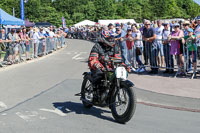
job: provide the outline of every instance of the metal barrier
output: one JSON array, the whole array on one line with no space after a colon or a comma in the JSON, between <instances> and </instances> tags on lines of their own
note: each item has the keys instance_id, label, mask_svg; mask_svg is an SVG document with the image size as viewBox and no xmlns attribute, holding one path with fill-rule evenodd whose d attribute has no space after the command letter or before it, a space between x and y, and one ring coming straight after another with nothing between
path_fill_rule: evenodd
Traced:
<instances>
[{"instance_id":1,"label":"metal barrier","mask_svg":"<svg viewBox=\"0 0 200 133\"><path fill-rule=\"evenodd\" d=\"M198 46L199 53L197 50L189 51L187 46L188 45L179 43L179 50L183 53L179 54L172 54L171 51L171 43L173 42L166 43L168 44L164 44L161 42L166 40L164 39L156 39L153 43L145 41L141 39L139 40L135 40L143 42L143 47L132 47L132 49L128 51L126 47L125 49L121 48L122 57L126 59L124 59L125 64L129 64L135 68L144 67L149 67L152 69L164 69L172 71L177 70L174 77L176 77L182 73L183 75L188 74L192 70L191 77L192 79L197 76L196 75L199 67L198 64L200 58L197 59L197 56L200 57L200 46ZM101 32L91 32L85 31L86 34L87 32L87 37L82 37L84 32L78 32L70 33L70 37L68 36L70 39L73 36L74 39L80 39L89 40L95 42L99 36ZM164 57L164 66L157 64L163 62L163 57ZM159 41L160 41L162 47L158 47ZM191 69L191 68L192 63L194 69ZM162 55L158 53L163 52ZM195 57L196 61L192 59ZM164 51L160 51L161 50L162 50Z\"/></svg>"},{"instance_id":2,"label":"metal barrier","mask_svg":"<svg viewBox=\"0 0 200 133\"><path fill-rule=\"evenodd\" d=\"M160 47L158 47L158 41L165 41L162 39L158 39L151 43L141 40L136 40L139 41L143 41L144 50L142 54L143 56L144 66L158 69L160 68L164 68L167 70L172 70L177 69L177 71L174 77L176 77L182 73L182 75L185 75L192 71L191 76L192 80L195 76L196 77L199 59L198 61L197 56L198 54L197 49L195 49L189 50L188 46L185 44L181 44L181 40L177 40L179 41L179 46L178 50L181 52L178 54L173 54L171 50L172 50L171 43L173 42L171 41L168 43L163 45L163 49L164 55L163 54L165 61L165 68L164 66L160 66L159 67L158 62L162 62L161 60L162 58L160 54L159 55L160 49ZM131 53L133 54L132 62L136 62L137 55L136 57L135 53L137 53L136 49L138 49L134 47L133 46L132 51L135 51ZM158 59L157 57L159 57L159 61ZM199 48L196 46L195 46L195 47ZM193 65L193 69L192 67Z\"/></svg>"},{"instance_id":3,"label":"metal barrier","mask_svg":"<svg viewBox=\"0 0 200 133\"><path fill-rule=\"evenodd\" d=\"M29 60L35 58L39 57L37 56L42 56L53 52L53 51L58 49L64 46L65 44L65 40L64 36L60 36L62 37L40 39L38 43L34 40L33 39L16 42L14 42L7 40L3 42L6 44L6 47L4 59L0 64L7 65L15 64L21 62L25 60Z\"/></svg>"}]
</instances>

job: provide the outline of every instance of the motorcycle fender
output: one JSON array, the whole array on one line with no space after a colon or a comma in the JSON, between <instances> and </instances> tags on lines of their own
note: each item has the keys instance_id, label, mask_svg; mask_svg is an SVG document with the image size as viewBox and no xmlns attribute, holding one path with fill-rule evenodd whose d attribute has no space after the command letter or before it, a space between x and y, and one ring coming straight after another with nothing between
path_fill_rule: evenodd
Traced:
<instances>
[{"instance_id":1,"label":"motorcycle fender","mask_svg":"<svg viewBox=\"0 0 200 133\"><path fill-rule=\"evenodd\" d=\"M84 72L82 75L86 76L87 75L91 75L91 72Z\"/></svg>"},{"instance_id":2,"label":"motorcycle fender","mask_svg":"<svg viewBox=\"0 0 200 133\"><path fill-rule=\"evenodd\" d=\"M135 85L129 80L124 80L126 81L121 81L120 85L121 83L121 86L129 87L133 87Z\"/></svg>"}]
</instances>

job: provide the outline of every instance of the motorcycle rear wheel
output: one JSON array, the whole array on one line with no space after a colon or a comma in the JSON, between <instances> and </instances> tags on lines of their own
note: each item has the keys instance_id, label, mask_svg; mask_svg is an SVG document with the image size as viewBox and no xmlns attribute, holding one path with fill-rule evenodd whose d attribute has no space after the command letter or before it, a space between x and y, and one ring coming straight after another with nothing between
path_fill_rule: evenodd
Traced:
<instances>
[{"instance_id":1,"label":"motorcycle rear wheel","mask_svg":"<svg viewBox=\"0 0 200 133\"><path fill-rule=\"evenodd\" d=\"M92 84L92 79L90 75L86 75L84 78L83 83L82 81L81 94L82 102L85 108L91 108L93 105L89 103L90 102L92 102L93 98L92 96L92 99L88 97L91 97L93 89ZM88 102L86 102L87 100Z\"/></svg>"}]
</instances>

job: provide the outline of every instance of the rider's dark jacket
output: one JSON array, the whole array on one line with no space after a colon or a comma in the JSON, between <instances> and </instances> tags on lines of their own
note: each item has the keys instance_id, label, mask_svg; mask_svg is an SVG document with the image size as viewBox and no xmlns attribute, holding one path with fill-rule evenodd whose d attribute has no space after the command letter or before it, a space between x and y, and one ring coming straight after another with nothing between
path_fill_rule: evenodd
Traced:
<instances>
[{"instance_id":1,"label":"rider's dark jacket","mask_svg":"<svg viewBox=\"0 0 200 133\"><path fill-rule=\"evenodd\" d=\"M89 62L88 64L91 71L100 70L102 71L105 70L105 57L114 57L120 59L121 59L120 49L119 49L118 45L114 45L113 47L107 45L101 42L99 42L95 44L92 49L89 57ZM108 61L107 68L112 69L111 63L109 62Z\"/></svg>"}]
</instances>

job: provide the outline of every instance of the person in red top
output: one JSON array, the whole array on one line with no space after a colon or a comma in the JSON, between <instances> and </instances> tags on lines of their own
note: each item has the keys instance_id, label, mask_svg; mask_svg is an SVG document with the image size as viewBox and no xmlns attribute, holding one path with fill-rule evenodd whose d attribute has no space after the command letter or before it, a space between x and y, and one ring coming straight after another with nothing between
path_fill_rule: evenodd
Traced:
<instances>
[{"instance_id":1,"label":"person in red top","mask_svg":"<svg viewBox=\"0 0 200 133\"><path fill-rule=\"evenodd\" d=\"M135 64L133 61L134 55L134 43L132 35L132 31L133 30L129 29L127 31L126 39L126 43L128 51L127 58L129 62L129 65L130 63L133 67Z\"/></svg>"}]
</instances>

